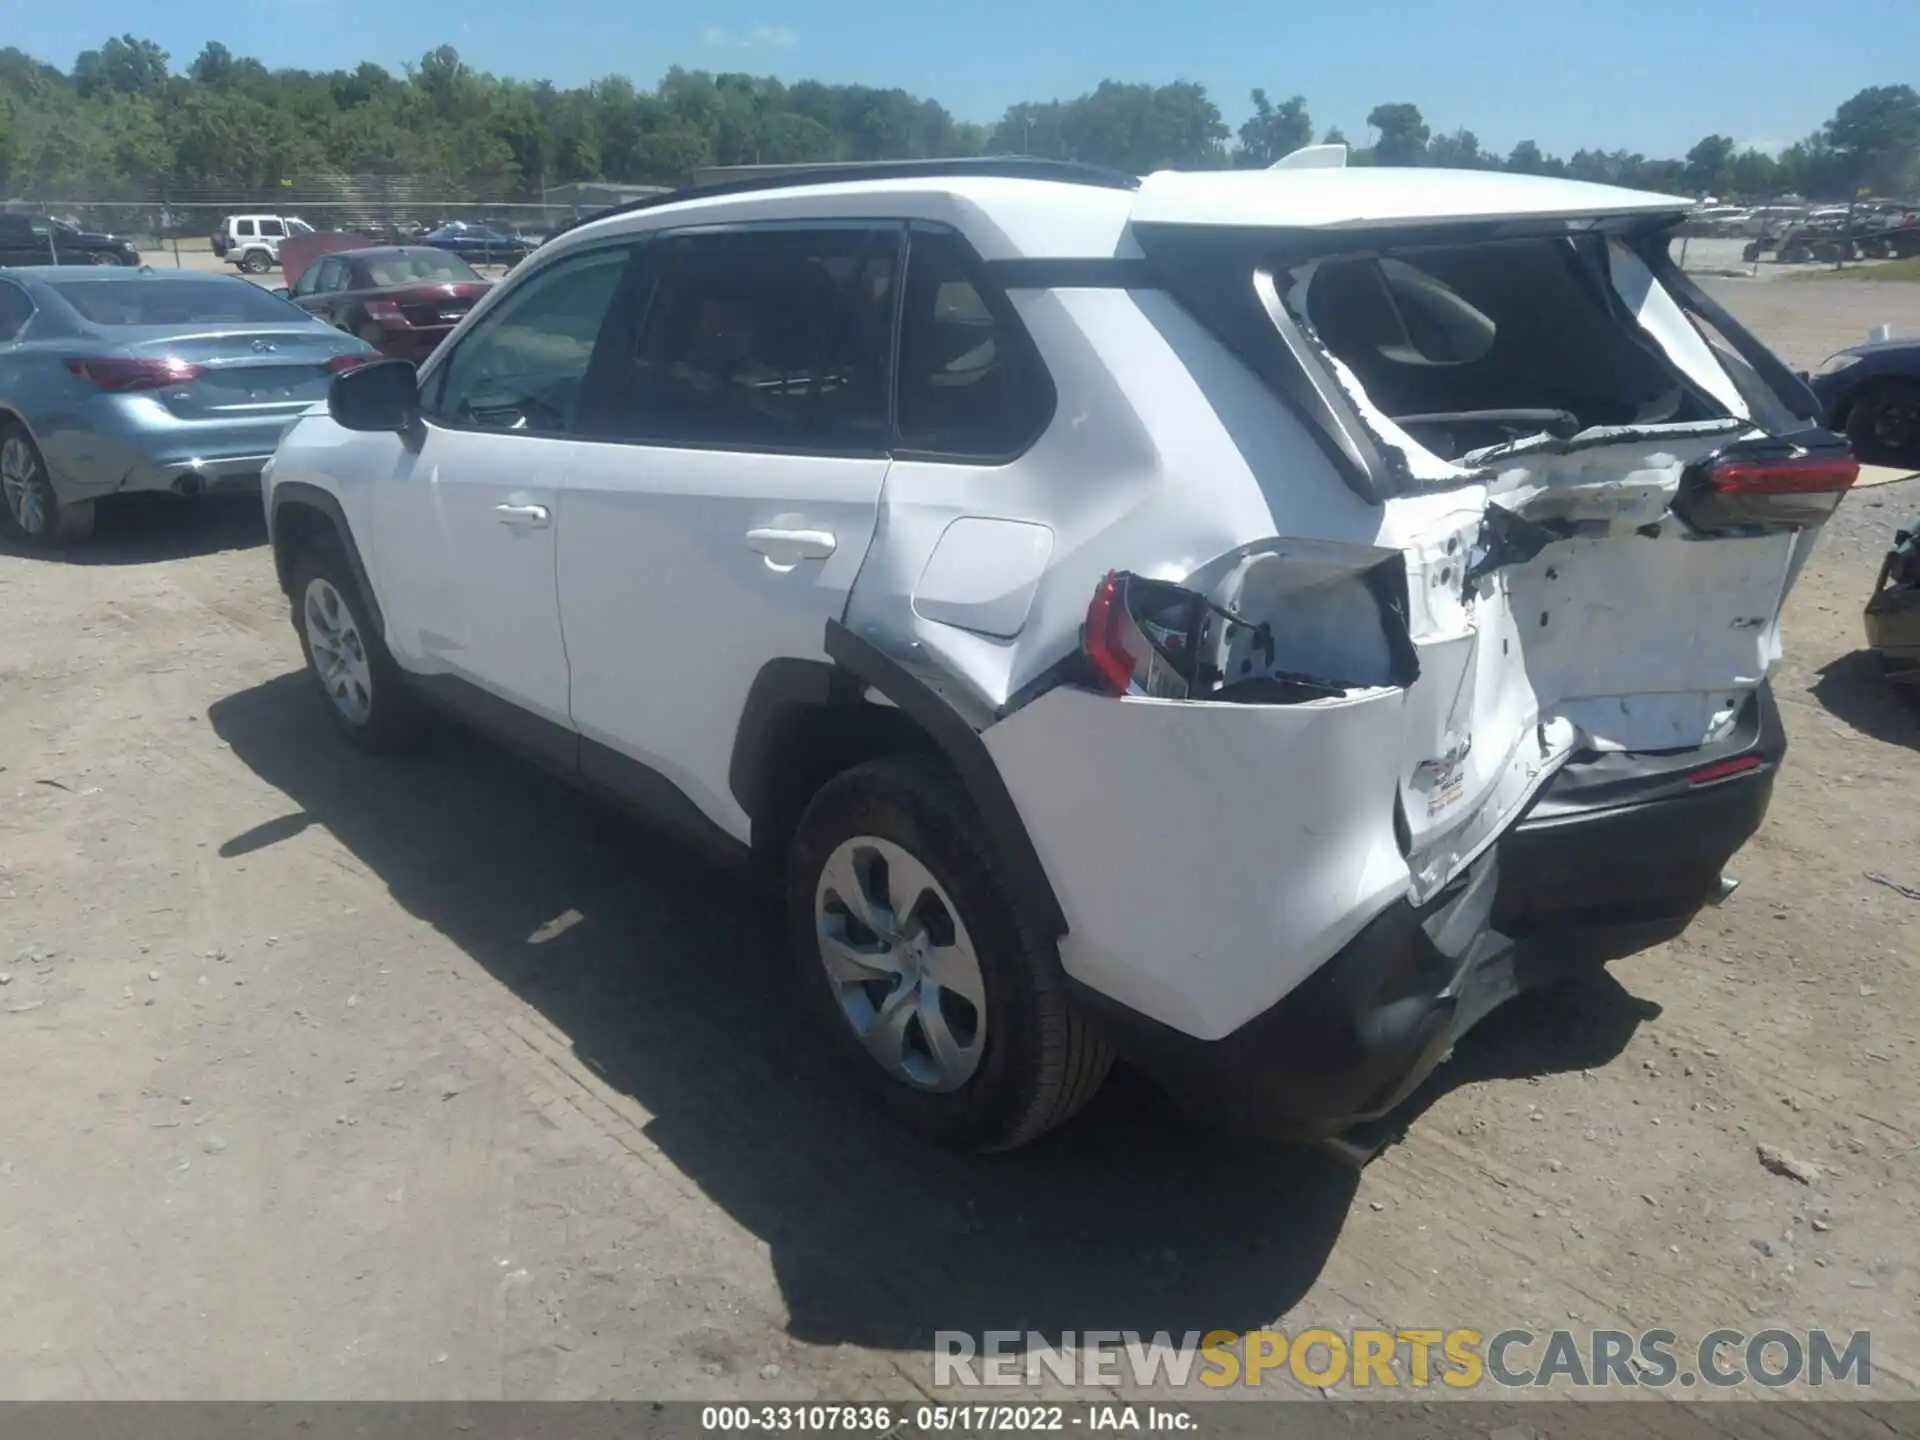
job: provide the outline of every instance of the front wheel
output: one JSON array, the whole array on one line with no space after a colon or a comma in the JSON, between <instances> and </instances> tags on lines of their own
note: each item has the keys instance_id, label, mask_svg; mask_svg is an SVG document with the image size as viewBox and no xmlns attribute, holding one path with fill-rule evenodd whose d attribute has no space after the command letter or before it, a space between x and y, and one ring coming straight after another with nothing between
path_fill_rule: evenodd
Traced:
<instances>
[{"instance_id":1,"label":"front wheel","mask_svg":"<svg viewBox=\"0 0 1920 1440\"><path fill-rule=\"evenodd\" d=\"M353 744L371 751L397 751L414 746L427 726L424 711L374 625L348 565L335 549L329 547L308 551L296 560L291 578L292 617L308 668L335 723Z\"/></svg>"},{"instance_id":2,"label":"front wheel","mask_svg":"<svg viewBox=\"0 0 1920 1440\"><path fill-rule=\"evenodd\" d=\"M1073 1007L1055 946L1001 883L983 827L965 794L943 768L913 757L888 757L850 769L821 788L802 816L788 857L787 910L792 943L811 1007L857 1079L895 1116L938 1143L977 1152L1012 1148L1067 1120L1093 1097L1110 1067L1111 1053L1099 1024Z\"/></svg>"},{"instance_id":3,"label":"front wheel","mask_svg":"<svg viewBox=\"0 0 1920 1440\"><path fill-rule=\"evenodd\" d=\"M1846 430L1856 453L1865 460L1920 465L1920 386L1905 380L1881 380L1864 390L1849 409Z\"/></svg>"},{"instance_id":4,"label":"front wheel","mask_svg":"<svg viewBox=\"0 0 1920 1440\"><path fill-rule=\"evenodd\" d=\"M34 544L59 545L81 541L92 533L95 514L95 501L62 503L53 487L42 456L32 438L18 424L0 425L0 498L4 498L4 518L10 531Z\"/></svg>"}]
</instances>

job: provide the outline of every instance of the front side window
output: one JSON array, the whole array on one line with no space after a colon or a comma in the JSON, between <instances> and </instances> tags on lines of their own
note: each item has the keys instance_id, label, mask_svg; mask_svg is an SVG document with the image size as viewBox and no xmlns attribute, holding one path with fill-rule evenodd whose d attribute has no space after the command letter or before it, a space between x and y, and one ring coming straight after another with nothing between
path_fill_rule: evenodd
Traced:
<instances>
[{"instance_id":1,"label":"front side window","mask_svg":"<svg viewBox=\"0 0 1920 1440\"><path fill-rule=\"evenodd\" d=\"M319 290L323 293L343 291L349 288L349 268L346 262L338 260L330 260L322 264L320 277L317 283Z\"/></svg>"},{"instance_id":2,"label":"front side window","mask_svg":"<svg viewBox=\"0 0 1920 1440\"><path fill-rule=\"evenodd\" d=\"M631 250L626 246L570 257L529 276L501 299L464 339L429 383L429 416L450 427L556 434L571 433L579 393L616 288L630 260Z\"/></svg>"},{"instance_id":3,"label":"front side window","mask_svg":"<svg viewBox=\"0 0 1920 1440\"><path fill-rule=\"evenodd\" d=\"M290 296L299 297L315 294L319 288L319 279L322 267L318 265L311 265L300 273L290 289Z\"/></svg>"},{"instance_id":4,"label":"front side window","mask_svg":"<svg viewBox=\"0 0 1920 1440\"><path fill-rule=\"evenodd\" d=\"M887 398L899 232L896 228L835 227L728 231L671 236L655 244L651 292L630 360L615 384L598 425L614 437L670 445L722 445L791 450L883 450L887 443Z\"/></svg>"},{"instance_id":5,"label":"front side window","mask_svg":"<svg viewBox=\"0 0 1920 1440\"><path fill-rule=\"evenodd\" d=\"M1035 438L1051 416L1054 396L1050 381L1006 302L982 282L976 261L960 237L949 231L916 228L911 236L902 314L897 412L899 443L904 450L973 459L1003 458L1017 453Z\"/></svg>"},{"instance_id":6,"label":"front side window","mask_svg":"<svg viewBox=\"0 0 1920 1440\"><path fill-rule=\"evenodd\" d=\"M282 238L285 234L285 228L278 219L260 220L260 232L263 237L270 238Z\"/></svg>"}]
</instances>

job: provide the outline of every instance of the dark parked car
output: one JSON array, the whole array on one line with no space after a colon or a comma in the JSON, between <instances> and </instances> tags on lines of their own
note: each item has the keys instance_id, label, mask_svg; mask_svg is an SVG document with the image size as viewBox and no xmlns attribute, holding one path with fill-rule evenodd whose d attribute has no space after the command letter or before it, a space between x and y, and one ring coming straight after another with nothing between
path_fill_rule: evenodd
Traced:
<instances>
[{"instance_id":1,"label":"dark parked car","mask_svg":"<svg viewBox=\"0 0 1920 1440\"><path fill-rule=\"evenodd\" d=\"M1862 461L1920 467L1920 337L1906 337L1855 346L1829 357L1809 379L1824 409L1826 426L1846 433Z\"/></svg>"},{"instance_id":2,"label":"dark parked car","mask_svg":"<svg viewBox=\"0 0 1920 1440\"><path fill-rule=\"evenodd\" d=\"M0 266L61 265L109 265L138 266L142 256L130 240L107 233L89 231L43 215L0 213Z\"/></svg>"},{"instance_id":3,"label":"dark parked car","mask_svg":"<svg viewBox=\"0 0 1920 1440\"><path fill-rule=\"evenodd\" d=\"M339 251L318 257L300 271L288 294L295 304L345 331L356 335L389 356L423 360L491 285L460 258L440 249L423 246L395 246Z\"/></svg>"},{"instance_id":4,"label":"dark parked car","mask_svg":"<svg viewBox=\"0 0 1920 1440\"><path fill-rule=\"evenodd\" d=\"M491 226L457 223L433 230L422 238L421 243L459 256L473 263L511 265L526 257L535 247L526 239Z\"/></svg>"}]
</instances>

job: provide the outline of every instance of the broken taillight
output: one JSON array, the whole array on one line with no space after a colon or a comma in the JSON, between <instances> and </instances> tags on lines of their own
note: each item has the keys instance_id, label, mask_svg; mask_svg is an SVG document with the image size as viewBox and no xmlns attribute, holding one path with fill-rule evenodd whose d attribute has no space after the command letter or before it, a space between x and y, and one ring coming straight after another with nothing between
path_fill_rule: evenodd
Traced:
<instances>
[{"instance_id":1,"label":"broken taillight","mask_svg":"<svg viewBox=\"0 0 1920 1440\"><path fill-rule=\"evenodd\" d=\"M1123 582L1118 572L1109 571L1098 586L1087 611L1083 639L1083 651L1097 676L1114 695L1126 694L1131 688L1136 662L1127 648L1125 632L1130 628L1122 590Z\"/></svg>"},{"instance_id":2,"label":"broken taillight","mask_svg":"<svg viewBox=\"0 0 1920 1440\"><path fill-rule=\"evenodd\" d=\"M1856 458L1847 455L1838 457L1805 456L1782 460L1764 461L1727 460L1707 466L1702 474L1706 483L1719 493L1730 495L1794 495L1844 492L1856 482L1860 468Z\"/></svg>"},{"instance_id":3,"label":"broken taillight","mask_svg":"<svg viewBox=\"0 0 1920 1440\"><path fill-rule=\"evenodd\" d=\"M1705 531L1735 530L1772 531L1816 526L1829 517L1858 476L1860 464L1836 442L1818 449L1772 448L1767 452L1731 449L1691 467L1676 510L1692 528Z\"/></svg>"}]
</instances>

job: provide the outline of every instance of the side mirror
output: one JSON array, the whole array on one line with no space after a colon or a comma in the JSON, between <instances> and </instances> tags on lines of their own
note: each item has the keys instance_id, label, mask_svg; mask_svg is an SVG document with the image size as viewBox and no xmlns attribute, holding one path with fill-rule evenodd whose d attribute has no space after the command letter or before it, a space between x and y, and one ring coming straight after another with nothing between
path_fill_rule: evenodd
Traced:
<instances>
[{"instance_id":1,"label":"side mirror","mask_svg":"<svg viewBox=\"0 0 1920 1440\"><path fill-rule=\"evenodd\" d=\"M416 368L411 361L388 359L363 364L334 376L328 395L329 415L345 429L363 432L405 432L418 422L420 406Z\"/></svg>"}]
</instances>

